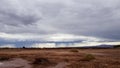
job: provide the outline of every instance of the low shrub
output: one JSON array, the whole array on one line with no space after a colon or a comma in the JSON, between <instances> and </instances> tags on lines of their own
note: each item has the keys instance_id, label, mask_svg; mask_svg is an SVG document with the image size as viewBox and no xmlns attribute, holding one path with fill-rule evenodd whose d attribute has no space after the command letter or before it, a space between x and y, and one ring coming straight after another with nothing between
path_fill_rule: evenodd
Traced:
<instances>
[{"instance_id":1,"label":"low shrub","mask_svg":"<svg viewBox=\"0 0 120 68\"><path fill-rule=\"evenodd\" d=\"M10 59L11 58L5 57L0 57L0 61L6 61Z\"/></svg>"},{"instance_id":2,"label":"low shrub","mask_svg":"<svg viewBox=\"0 0 120 68\"><path fill-rule=\"evenodd\" d=\"M35 61L34 59L33 64L48 64L49 62L49 60L45 58L35 58Z\"/></svg>"},{"instance_id":3,"label":"low shrub","mask_svg":"<svg viewBox=\"0 0 120 68\"><path fill-rule=\"evenodd\" d=\"M95 59L95 58L92 54L88 54L86 55L80 60L85 61L90 61Z\"/></svg>"},{"instance_id":4,"label":"low shrub","mask_svg":"<svg viewBox=\"0 0 120 68\"><path fill-rule=\"evenodd\" d=\"M69 51L71 52L80 52L76 49L72 49L72 50Z\"/></svg>"}]
</instances>

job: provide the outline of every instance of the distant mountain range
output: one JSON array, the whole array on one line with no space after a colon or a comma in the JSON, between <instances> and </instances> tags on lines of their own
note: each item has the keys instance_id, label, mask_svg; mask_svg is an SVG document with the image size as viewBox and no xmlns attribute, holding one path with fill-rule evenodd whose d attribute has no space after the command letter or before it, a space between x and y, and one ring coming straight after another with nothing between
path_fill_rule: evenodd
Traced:
<instances>
[{"instance_id":1,"label":"distant mountain range","mask_svg":"<svg viewBox=\"0 0 120 68\"><path fill-rule=\"evenodd\" d=\"M83 46L80 48L114 48L115 45L110 45L102 44L102 45L90 46Z\"/></svg>"}]
</instances>

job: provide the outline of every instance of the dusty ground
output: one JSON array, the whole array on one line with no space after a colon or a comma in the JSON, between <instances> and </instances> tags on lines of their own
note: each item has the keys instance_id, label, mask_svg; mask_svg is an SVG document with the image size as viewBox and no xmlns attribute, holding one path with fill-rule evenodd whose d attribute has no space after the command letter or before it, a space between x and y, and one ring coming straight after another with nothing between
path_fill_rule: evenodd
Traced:
<instances>
[{"instance_id":1,"label":"dusty ground","mask_svg":"<svg viewBox=\"0 0 120 68\"><path fill-rule=\"evenodd\" d=\"M120 68L120 49L0 49L0 68Z\"/></svg>"}]
</instances>

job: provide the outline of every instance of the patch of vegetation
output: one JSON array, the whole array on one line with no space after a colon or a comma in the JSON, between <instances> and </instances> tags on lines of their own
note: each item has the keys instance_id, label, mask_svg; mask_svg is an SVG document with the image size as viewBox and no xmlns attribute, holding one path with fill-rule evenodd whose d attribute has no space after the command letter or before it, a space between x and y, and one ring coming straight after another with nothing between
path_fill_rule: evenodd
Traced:
<instances>
[{"instance_id":1,"label":"patch of vegetation","mask_svg":"<svg viewBox=\"0 0 120 68\"><path fill-rule=\"evenodd\" d=\"M90 61L95 59L95 57L91 54L86 54L88 55L84 55L86 56L81 59L83 61Z\"/></svg>"},{"instance_id":2,"label":"patch of vegetation","mask_svg":"<svg viewBox=\"0 0 120 68\"><path fill-rule=\"evenodd\" d=\"M120 45L115 45L114 48L120 48Z\"/></svg>"},{"instance_id":3,"label":"patch of vegetation","mask_svg":"<svg viewBox=\"0 0 120 68\"><path fill-rule=\"evenodd\" d=\"M72 50L69 51L71 52L80 52L76 49L72 49Z\"/></svg>"},{"instance_id":4,"label":"patch of vegetation","mask_svg":"<svg viewBox=\"0 0 120 68\"><path fill-rule=\"evenodd\" d=\"M45 58L35 58L35 61L34 59L33 64L48 64L49 62L49 60Z\"/></svg>"},{"instance_id":5,"label":"patch of vegetation","mask_svg":"<svg viewBox=\"0 0 120 68\"><path fill-rule=\"evenodd\" d=\"M0 57L0 61L7 61L11 58L6 57Z\"/></svg>"},{"instance_id":6,"label":"patch of vegetation","mask_svg":"<svg viewBox=\"0 0 120 68\"><path fill-rule=\"evenodd\" d=\"M69 62L69 59L65 58L64 60L65 62Z\"/></svg>"},{"instance_id":7,"label":"patch of vegetation","mask_svg":"<svg viewBox=\"0 0 120 68\"><path fill-rule=\"evenodd\" d=\"M23 46L22 48L25 49L27 47Z\"/></svg>"}]
</instances>

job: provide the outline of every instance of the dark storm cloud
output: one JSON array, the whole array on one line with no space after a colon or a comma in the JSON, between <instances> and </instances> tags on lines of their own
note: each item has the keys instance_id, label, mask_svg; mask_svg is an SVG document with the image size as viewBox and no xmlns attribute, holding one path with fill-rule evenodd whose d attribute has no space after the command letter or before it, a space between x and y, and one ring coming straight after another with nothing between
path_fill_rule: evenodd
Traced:
<instances>
[{"instance_id":1,"label":"dark storm cloud","mask_svg":"<svg viewBox=\"0 0 120 68\"><path fill-rule=\"evenodd\" d=\"M111 39L120 40L120 28L119 30L120 22L120 4L119 6L120 1L118 0L50 0L10 0L1 0L0 5L0 32L13 33L19 34L20 33L29 33L34 34L34 33L46 35L47 34L54 34L58 33L78 35L84 35L98 37Z\"/></svg>"},{"instance_id":2,"label":"dark storm cloud","mask_svg":"<svg viewBox=\"0 0 120 68\"><path fill-rule=\"evenodd\" d=\"M40 20L40 18L36 18L36 16L30 15L17 15L16 13L4 12L0 11L0 12L2 19L1 17L0 22L2 22L7 25L11 25L15 26L23 24L24 25L32 24L39 20Z\"/></svg>"}]
</instances>

